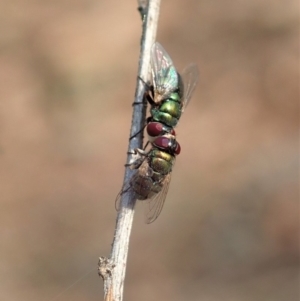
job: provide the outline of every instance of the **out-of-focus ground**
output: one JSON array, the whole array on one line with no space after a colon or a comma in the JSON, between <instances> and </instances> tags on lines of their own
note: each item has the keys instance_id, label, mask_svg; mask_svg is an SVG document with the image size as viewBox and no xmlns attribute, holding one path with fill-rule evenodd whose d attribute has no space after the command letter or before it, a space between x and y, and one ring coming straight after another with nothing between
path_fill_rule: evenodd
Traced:
<instances>
[{"instance_id":1,"label":"out-of-focus ground","mask_svg":"<svg viewBox=\"0 0 300 301\"><path fill-rule=\"evenodd\" d=\"M163 300L182 301L295 301L299 299L299 3L295 0L237 1L167 0L162 3L158 34L158 39L168 51L179 70L192 61L198 64L201 75L197 90L177 129L182 152L177 161L165 206L159 219L149 226L144 224L141 206L137 208L131 241L124 300L137 301ZM120 189L123 178L137 70L141 25L135 1L41 1L1 0L0 5L0 191L1 198L0 225L0 300L49 301L93 268L90 274L54 301L102 300L102 284L96 270L98 256L109 254L115 223L114 200Z\"/></svg>"}]
</instances>

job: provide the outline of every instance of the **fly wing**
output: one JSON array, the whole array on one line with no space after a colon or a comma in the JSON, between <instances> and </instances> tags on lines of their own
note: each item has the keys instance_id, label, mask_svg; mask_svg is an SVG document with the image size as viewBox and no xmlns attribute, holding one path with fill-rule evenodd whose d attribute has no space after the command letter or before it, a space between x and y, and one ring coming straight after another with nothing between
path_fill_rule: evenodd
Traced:
<instances>
[{"instance_id":1,"label":"fly wing","mask_svg":"<svg viewBox=\"0 0 300 301\"><path fill-rule=\"evenodd\" d=\"M151 52L151 67L153 82L154 89L155 93L160 94L160 100L170 93L178 88L179 81L177 72L172 61L170 57L165 50L158 42L153 44Z\"/></svg>"},{"instance_id":2,"label":"fly wing","mask_svg":"<svg viewBox=\"0 0 300 301\"><path fill-rule=\"evenodd\" d=\"M145 221L148 225L149 224L153 222L157 219L161 212L168 192L169 186L171 179L171 173L169 173L161 183L162 187L161 191L156 194L154 194L151 198L146 201L147 202L145 210Z\"/></svg>"},{"instance_id":3,"label":"fly wing","mask_svg":"<svg viewBox=\"0 0 300 301\"><path fill-rule=\"evenodd\" d=\"M183 90L182 109L182 113L183 113L189 102L193 93L198 82L199 77L199 73L197 65L193 64L190 64L185 68L181 74L181 78L183 83Z\"/></svg>"},{"instance_id":4,"label":"fly wing","mask_svg":"<svg viewBox=\"0 0 300 301\"><path fill-rule=\"evenodd\" d=\"M115 202L115 207L117 211L119 211L121 207L121 205L122 195L127 192L131 191L133 193L140 194L143 192L139 191L134 191L134 185L135 181L137 181L140 176L147 176L147 175L149 172L149 167L147 159L147 157L145 157L143 162L140 166L132 176L123 186L121 190L117 196Z\"/></svg>"}]
</instances>

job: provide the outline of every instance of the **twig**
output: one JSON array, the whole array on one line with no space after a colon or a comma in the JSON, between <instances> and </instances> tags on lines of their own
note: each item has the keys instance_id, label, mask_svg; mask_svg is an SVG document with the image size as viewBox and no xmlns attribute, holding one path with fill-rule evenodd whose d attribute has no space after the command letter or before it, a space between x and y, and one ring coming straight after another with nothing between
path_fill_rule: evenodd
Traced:
<instances>
[{"instance_id":1,"label":"twig","mask_svg":"<svg viewBox=\"0 0 300 301\"><path fill-rule=\"evenodd\" d=\"M99 273L102 277L104 281L104 290L105 294L104 301L123 301L123 287L125 276L129 242L134 213L134 208L136 201L135 197L130 193L124 193L122 196L121 207L118 213L115 232L110 257L110 259L101 258L101 264L99 267ZM141 41L141 47L136 90L135 95L135 103L143 103L145 88L145 84L139 79L148 80L151 48L155 41L157 28L160 4L160 0L149 0L147 7L145 0L138 0L139 7L138 8L141 14L143 22L143 29ZM134 105L130 137L134 136L145 125L146 105ZM141 133L129 141L128 151L137 148L141 148L143 143L143 133ZM125 184L133 175L134 171L126 168L124 179ZM129 163L131 155L128 155L127 161Z\"/></svg>"}]
</instances>

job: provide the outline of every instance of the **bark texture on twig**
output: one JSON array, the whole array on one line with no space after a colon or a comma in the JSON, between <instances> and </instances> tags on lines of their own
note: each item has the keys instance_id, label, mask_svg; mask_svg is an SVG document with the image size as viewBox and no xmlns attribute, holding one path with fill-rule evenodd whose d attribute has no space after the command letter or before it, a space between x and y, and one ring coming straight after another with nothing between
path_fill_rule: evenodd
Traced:
<instances>
[{"instance_id":1,"label":"bark texture on twig","mask_svg":"<svg viewBox=\"0 0 300 301\"><path fill-rule=\"evenodd\" d=\"M129 242L134 213L134 208L136 200L131 193L124 193L122 196L121 207L118 213L112 248L109 260L104 258L101 259L102 266L101 267L103 274L100 273L100 265L99 272L104 280L104 288L105 296L104 300L115 301L123 301L123 288L125 276ZM146 81L148 80L151 48L155 41L157 28L160 4L160 0L149 0L147 7L145 0L138 0L138 9L141 13L143 24L143 29L141 41L141 47L135 97L134 103L142 103L145 90L145 84L139 79L141 78ZM134 105L130 135L130 137L134 136L145 125L146 111L146 105ZM141 133L129 141L128 151L137 148L141 148L143 143L143 131ZM124 183L126 183L132 176L134 172L127 167L125 172ZM127 161L128 163L132 155L128 155ZM105 264L111 265L108 268Z\"/></svg>"}]
</instances>

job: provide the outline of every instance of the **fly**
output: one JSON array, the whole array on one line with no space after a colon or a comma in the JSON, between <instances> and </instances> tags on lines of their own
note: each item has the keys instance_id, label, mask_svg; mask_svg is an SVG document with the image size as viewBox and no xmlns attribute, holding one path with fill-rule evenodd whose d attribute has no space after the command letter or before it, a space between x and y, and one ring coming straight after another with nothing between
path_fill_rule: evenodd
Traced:
<instances>
[{"instance_id":1,"label":"fly","mask_svg":"<svg viewBox=\"0 0 300 301\"><path fill-rule=\"evenodd\" d=\"M147 119L147 123L146 128L149 140L143 149L136 149L130 152L134 156L127 166L136 171L130 180L123 187L116 200L116 208L119 209L122 194L126 192L131 191L135 196L139 200L147 202L145 215L147 223L151 223L157 219L163 207L166 197L171 179L172 172L176 158L181 149L179 144L176 140L176 134L174 129L177 125L181 116L189 102L198 80L198 67L194 64L187 66L181 74L178 73L170 57L162 46L157 42L152 46L151 55L151 67L152 81L145 95L145 99L150 103L150 115ZM150 141L150 148L146 149Z\"/></svg>"}]
</instances>

